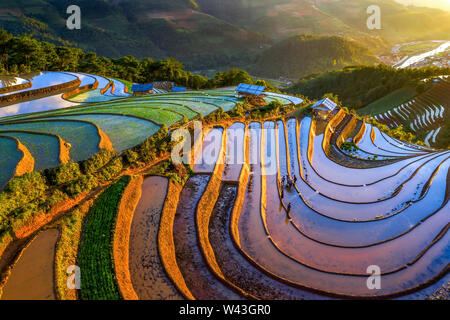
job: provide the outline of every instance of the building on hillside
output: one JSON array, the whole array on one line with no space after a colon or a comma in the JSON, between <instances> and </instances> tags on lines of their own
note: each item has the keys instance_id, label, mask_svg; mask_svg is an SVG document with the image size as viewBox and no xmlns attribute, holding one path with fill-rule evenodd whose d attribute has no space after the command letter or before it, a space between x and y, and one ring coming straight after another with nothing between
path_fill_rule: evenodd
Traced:
<instances>
[{"instance_id":1,"label":"building on hillside","mask_svg":"<svg viewBox=\"0 0 450 320\"><path fill-rule=\"evenodd\" d=\"M338 108L337 104L329 98L325 98L315 103L311 108L312 109L314 113L323 118L327 118L330 114Z\"/></svg>"},{"instance_id":2,"label":"building on hillside","mask_svg":"<svg viewBox=\"0 0 450 320\"><path fill-rule=\"evenodd\" d=\"M263 106L267 105L267 103L264 98L265 96L264 92L266 88L264 86L260 86L252 85L241 83L235 90L237 93L239 98L243 98L249 103L252 105L257 106Z\"/></svg>"},{"instance_id":3,"label":"building on hillside","mask_svg":"<svg viewBox=\"0 0 450 320\"><path fill-rule=\"evenodd\" d=\"M154 92L154 88L153 84L133 84L132 89L133 95L136 96L144 95L149 94L153 94Z\"/></svg>"}]
</instances>

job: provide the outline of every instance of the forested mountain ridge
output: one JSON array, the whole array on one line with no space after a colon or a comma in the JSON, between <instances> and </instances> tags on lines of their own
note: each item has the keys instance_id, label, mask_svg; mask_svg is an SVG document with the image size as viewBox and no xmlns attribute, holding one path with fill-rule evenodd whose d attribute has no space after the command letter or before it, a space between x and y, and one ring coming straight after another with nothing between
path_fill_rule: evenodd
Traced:
<instances>
[{"instance_id":1,"label":"forested mountain ridge","mask_svg":"<svg viewBox=\"0 0 450 320\"><path fill-rule=\"evenodd\" d=\"M250 67L250 71L255 75L276 78L281 76L296 79L312 73L335 70L351 65L360 65L373 64L378 61L367 48L354 41L335 36L325 36L299 35L287 39L277 44L263 52L254 65Z\"/></svg>"},{"instance_id":2,"label":"forested mountain ridge","mask_svg":"<svg viewBox=\"0 0 450 320\"><path fill-rule=\"evenodd\" d=\"M102 56L113 57L132 55L139 58L150 57L157 59L175 57L186 65L190 70L221 69L233 66L243 67L255 62L255 57L271 46L296 34L335 35L357 40L377 53L390 49L392 43L424 39L444 39L450 31L442 21L450 21L450 13L432 8L407 7L392 0L232 0L76 0L82 11L82 30L68 30L65 23L68 16L65 9L74 2L70 0L1 0L0 5L0 26L15 35L30 33L39 39L62 45L75 45L87 51L92 51ZM367 7L374 4L379 5L382 11L382 30L367 30Z\"/></svg>"},{"instance_id":3,"label":"forested mountain ridge","mask_svg":"<svg viewBox=\"0 0 450 320\"><path fill-rule=\"evenodd\" d=\"M161 0L117 0L113 1L91 0L81 0L76 3L81 8L82 18L82 30L70 30L66 29L66 8L74 2L70 0L1 0L0 5L0 27L14 34L31 33L39 39L65 45L72 43L87 51L93 51L102 56L113 57L132 55L139 58L150 57L158 59L168 57L176 57L191 68L201 67L206 68L220 64L225 67L247 62L250 56L262 46L270 44L267 37L234 25L197 10L196 1L186 0L165 1Z\"/></svg>"},{"instance_id":4,"label":"forested mountain ridge","mask_svg":"<svg viewBox=\"0 0 450 320\"><path fill-rule=\"evenodd\" d=\"M426 85L423 80L434 76L445 75L450 75L450 68L445 68L431 67L416 69L397 69L381 64L377 66L356 66L307 76L301 79L286 91L291 94L301 93L312 99L320 99L323 95L331 93L339 98L345 106L355 109L359 109L377 100L398 89L405 87L412 87L416 88L418 92L422 92L426 89Z\"/></svg>"}]
</instances>

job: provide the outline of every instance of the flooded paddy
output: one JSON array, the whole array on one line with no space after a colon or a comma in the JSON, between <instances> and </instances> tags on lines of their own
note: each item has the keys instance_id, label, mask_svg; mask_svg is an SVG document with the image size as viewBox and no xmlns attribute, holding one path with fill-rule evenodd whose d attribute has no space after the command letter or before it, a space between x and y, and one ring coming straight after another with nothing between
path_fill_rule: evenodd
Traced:
<instances>
[{"instance_id":1,"label":"flooded paddy","mask_svg":"<svg viewBox=\"0 0 450 320\"><path fill-rule=\"evenodd\" d=\"M237 122L239 123L235 123L227 129L227 134L225 163L224 172L222 179L224 181L238 181L244 163L245 145L245 124Z\"/></svg>"},{"instance_id":2,"label":"flooded paddy","mask_svg":"<svg viewBox=\"0 0 450 320\"><path fill-rule=\"evenodd\" d=\"M178 207L176 212L173 231L177 263L183 276L187 286L195 298L211 300L218 299L240 299L238 295L226 287L216 278L212 274L203 258L201 250L198 245L196 224L195 220L197 205L205 190L210 179L210 175L196 175L188 180L184 187L180 196Z\"/></svg>"},{"instance_id":3,"label":"flooded paddy","mask_svg":"<svg viewBox=\"0 0 450 320\"><path fill-rule=\"evenodd\" d=\"M136 208L133 218L130 235L130 246L129 250L130 272L133 287L140 300L162 300L183 299L182 295L180 294L167 276L161 262L158 250L158 233L162 209L167 196L168 184L167 178L153 176L145 179L142 186L142 196Z\"/></svg>"},{"instance_id":4,"label":"flooded paddy","mask_svg":"<svg viewBox=\"0 0 450 320\"><path fill-rule=\"evenodd\" d=\"M380 266L385 285L377 296L396 296L424 288L435 281L434 277L445 270L449 257L448 214L449 207L447 186L450 164L449 155L445 152L418 155L386 177L374 176L371 185L358 185L334 184L318 175L313 167L314 157L308 160L308 153L311 119L305 118L300 124L294 119L283 122L250 123L249 128L249 163L250 175L239 220L239 244L244 257L233 259L234 263L229 262L233 251L238 250L226 236L229 231L229 222L224 218L232 212L231 204L236 200L237 186L223 185L210 222L210 238L220 266L226 276L232 279L233 283L249 292L253 292L243 275L254 277L255 271L248 267L248 261L259 271L270 275L271 281L289 283L291 288L309 288L325 294L330 293L342 296L355 295L369 297L374 294L366 287L367 267L373 264ZM396 207L399 211L394 215L362 221L367 215ZM296 187L288 188L280 185L281 177L297 177ZM313 141L314 153L323 152L322 145ZM301 171L305 176L310 175L311 180L302 180ZM365 169L345 169L356 173ZM352 203L341 200L347 196L346 200L361 201ZM312 181L319 191L307 184ZM357 219L350 219L349 215L359 215ZM258 289L267 284L257 282ZM368 192L364 202L359 198ZM404 207L397 207L400 203L405 203ZM272 172L274 162L277 169ZM340 199L331 197L335 193Z\"/></svg>"},{"instance_id":5,"label":"flooded paddy","mask_svg":"<svg viewBox=\"0 0 450 320\"><path fill-rule=\"evenodd\" d=\"M39 233L24 250L16 265L14 266L3 290L2 300L54 300L56 297L54 291L54 265L55 247L59 234L58 230L51 229Z\"/></svg>"}]
</instances>

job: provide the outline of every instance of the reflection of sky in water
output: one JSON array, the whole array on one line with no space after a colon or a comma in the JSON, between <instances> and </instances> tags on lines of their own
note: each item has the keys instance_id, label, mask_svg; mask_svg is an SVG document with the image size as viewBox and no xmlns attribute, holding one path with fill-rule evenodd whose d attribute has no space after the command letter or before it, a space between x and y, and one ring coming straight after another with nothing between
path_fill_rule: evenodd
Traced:
<instances>
[{"instance_id":1,"label":"reflection of sky in water","mask_svg":"<svg viewBox=\"0 0 450 320\"><path fill-rule=\"evenodd\" d=\"M0 88L7 87L11 86L16 85L22 84L28 82L26 79L18 78L19 77L5 76L0 76Z\"/></svg>"},{"instance_id":2,"label":"reflection of sky in water","mask_svg":"<svg viewBox=\"0 0 450 320\"><path fill-rule=\"evenodd\" d=\"M14 93L25 91L34 90L44 88L50 86L56 85L72 81L76 79L76 77L72 75L67 73L55 72L44 72L38 75L37 75L30 79L33 84L32 87L27 89L16 91ZM1 94L1 96L6 94Z\"/></svg>"},{"instance_id":3,"label":"reflection of sky in water","mask_svg":"<svg viewBox=\"0 0 450 320\"><path fill-rule=\"evenodd\" d=\"M88 85L91 85L95 83L95 77L79 73L70 73L70 74L79 78L81 82L80 87Z\"/></svg>"},{"instance_id":4,"label":"reflection of sky in water","mask_svg":"<svg viewBox=\"0 0 450 320\"><path fill-rule=\"evenodd\" d=\"M78 103L69 102L61 98L60 93L58 95L47 97L40 99L24 102L9 106L0 108L0 117L4 117L23 114L52 110L57 109L66 108L71 106L78 105Z\"/></svg>"}]
</instances>

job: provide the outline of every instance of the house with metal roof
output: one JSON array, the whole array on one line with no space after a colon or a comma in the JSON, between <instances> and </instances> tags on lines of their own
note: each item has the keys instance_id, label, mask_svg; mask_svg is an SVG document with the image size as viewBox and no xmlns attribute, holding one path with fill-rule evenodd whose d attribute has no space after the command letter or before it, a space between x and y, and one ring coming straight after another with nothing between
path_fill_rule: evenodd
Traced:
<instances>
[{"instance_id":1,"label":"house with metal roof","mask_svg":"<svg viewBox=\"0 0 450 320\"><path fill-rule=\"evenodd\" d=\"M334 110L337 106L337 104L335 102L328 98L325 98L315 103L311 108L315 110L320 110L328 112L334 111Z\"/></svg>"},{"instance_id":2,"label":"house with metal roof","mask_svg":"<svg viewBox=\"0 0 450 320\"><path fill-rule=\"evenodd\" d=\"M265 95L264 92L266 88L263 86L259 86L241 83L238 86L235 90L240 98L243 98L249 103L256 106L263 106L267 105L267 103L264 99Z\"/></svg>"},{"instance_id":3,"label":"house with metal roof","mask_svg":"<svg viewBox=\"0 0 450 320\"><path fill-rule=\"evenodd\" d=\"M315 103L311 108L315 114L319 116L324 119L328 117L332 112L338 108L337 104L329 98L325 98Z\"/></svg>"},{"instance_id":4,"label":"house with metal roof","mask_svg":"<svg viewBox=\"0 0 450 320\"><path fill-rule=\"evenodd\" d=\"M154 87L153 84L133 84L132 89L133 95L138 96L138 95L153 94Z\"/></svg>"}]
</instances>

